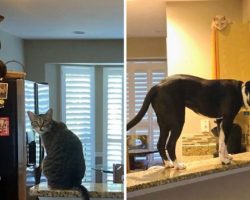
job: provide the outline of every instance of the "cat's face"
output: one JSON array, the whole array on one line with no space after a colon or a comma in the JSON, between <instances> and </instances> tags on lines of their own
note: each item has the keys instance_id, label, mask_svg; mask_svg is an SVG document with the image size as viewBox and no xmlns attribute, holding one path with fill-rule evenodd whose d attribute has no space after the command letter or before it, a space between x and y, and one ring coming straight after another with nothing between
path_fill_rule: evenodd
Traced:
<instances>
[{"instance_id":1,"label":"cat's face","mask_svg":"<svg viewBox=\"0 0 250 200\"><path fill-rule=\"evenodd\" d=\"M213 18L212 27L213 27L221 31L222 30L226 28L229 23L229 21L225 16L221 15L217 15Z\"/></svg>"},{"instance_id":2,"label":"cat's face","mask_svg":"<svg viewBox=\"0 0 250 200\"><path fill-rule=\"evenodd\" d=\"M39 134L42 134L48 132L50 129L52 121L52 109L50 109L44 114L35 115L34 113L33 113L29 111L27 113L30 119L32 128Z\"/></svg>"}]
</instances>

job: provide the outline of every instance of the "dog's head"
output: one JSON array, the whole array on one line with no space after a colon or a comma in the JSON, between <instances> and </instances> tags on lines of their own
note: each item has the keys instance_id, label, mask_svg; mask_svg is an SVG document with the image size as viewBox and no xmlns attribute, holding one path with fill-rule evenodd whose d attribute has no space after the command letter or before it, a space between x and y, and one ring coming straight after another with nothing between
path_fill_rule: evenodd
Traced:
<instances>
[{"instance_id":1,"label":"dog's head","mask_svg":"<svg viewBox=\"0 0 250 200\"><path fill-rule=\"evenodd\" d=\"M242 93L244 105L247 109L250 109L250 81L247 81L244 85L243 83L242 92Z\"/></svg>"}]
</instances>

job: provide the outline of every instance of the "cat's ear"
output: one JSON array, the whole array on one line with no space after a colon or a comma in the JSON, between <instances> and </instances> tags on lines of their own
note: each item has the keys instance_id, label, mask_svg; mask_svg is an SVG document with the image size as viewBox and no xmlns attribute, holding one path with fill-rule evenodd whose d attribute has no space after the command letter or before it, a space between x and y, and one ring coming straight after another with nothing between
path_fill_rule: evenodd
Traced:
<instances>
[{"instance_id":1,"label":"cat's ear","mask_svg":"<svg viewBox=\"0 0 250 200\"><path fill-rule=\"evenodd\" d=\"M30 111L27 111L27 113L31 122L32 121L34 120L34 113Z\"/></svg>"},{"instance_id":2,"label":"cat's ear","mask_svg":"<svg viewBox=\"0 0 250 200\"><path fill-rule=\"evenodd\" d=\"M53 109L51 107L46 113L47 116L51 119L52 119L53 113Z\"/></svg>"}]
</instances>

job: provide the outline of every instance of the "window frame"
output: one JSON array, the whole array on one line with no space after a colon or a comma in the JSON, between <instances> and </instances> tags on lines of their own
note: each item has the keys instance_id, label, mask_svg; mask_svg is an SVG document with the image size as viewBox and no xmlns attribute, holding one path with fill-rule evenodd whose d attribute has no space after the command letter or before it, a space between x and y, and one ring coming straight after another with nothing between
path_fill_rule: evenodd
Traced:
<instances>
[{"instance_id":1,"label":"window frame","mask_svg":"<svg viewBox=\"0 0 250 200\"><path fill-rule=\"evenodd\" d=\"M157 72L157 71L165 73L165 75L163 78L167 76L167 62L162 60L142 60L138 61L128 61L127 64L127 91L126 89L127 95L127 112L126 114L128 123L135 115L136 114L135 105L135 79L134 75L138 72L145 73L147 74L147 93L149 90L156 83L153 83L153 73ZM159 136L153 134L155 130L159 129L157 122L155 119L154 115L155 115L151 105L150 106L145 116L148 114L148 118L140 121L137 125L127 132L127 136L132 134L136 134L136 128L143 128L147 129L148 145L147 149L156 149L156 144L154 144L154 138ZM149 162L152 163L159 162L160 157L158 152L149 156Z\"/></svg>"},{"instance_id":2,"label":"window frame","mask_svg":"<svg viewBox=\"0 0 250 200\"><path fill-rule=\"evenodd\" d=\"M121 87L122 91L121 96L122 97L121 102L121 127L121 146L122 144L121 151L121 163L115 163L118 164L124 164L124 108L124 73L123 66L118 66L114 67L104 67L103 70L103 132L106 133L107 131L107 125L108 121L107 114L108 110L106 109L108 105L107 101L108 101L107 93L108 81L105 77L111 72L112 73L123 76L122 77ZM103 139L103 155L107 155L107 149L106 147L108 143L108 134L103 134L105 135ZM106 159L108 158L107 156L103 156L103 163L105 167L109 167L107 165L108 160ZM105 176L103 176L103 182L107 182L108 180L108 174ZM112 171L110 170L114 170L110 168L107 168L107 170Z\"/></svg>"}]
</instances>

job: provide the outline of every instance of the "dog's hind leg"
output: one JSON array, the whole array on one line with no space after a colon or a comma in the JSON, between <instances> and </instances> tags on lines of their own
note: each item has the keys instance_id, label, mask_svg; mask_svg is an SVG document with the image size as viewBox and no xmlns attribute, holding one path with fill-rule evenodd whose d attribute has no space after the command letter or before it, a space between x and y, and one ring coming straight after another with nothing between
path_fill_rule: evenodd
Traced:
<instances>
[{"instance_id":1,"label":"dog's hind leg","mask_svg":"<svg viewBox=\"0 0 250 200\"><path fill-rule=\"evenodd\" d=\"M179 123L175 125L175 126L171 128L171 137L169 138L169 142L167 146L167 148L169 153L170 159L174 161L174 167L177 169L182 170L180 169L185 169L186 167L183 163L179 163L177 160L176 155L176 144L178 139L181 134L184 123L184 120L183 123Z\"/></svg>"},{"instance_id":2,"label":"dog's hind leg","mask_svg":"<svg viewBox=\"0 0 250 200\"><path fill-rule=\"evenodd\" d=\"M174 167L174 165L168 153L167 151L166 153L166 147L168 142L171 135L170 134L170 127L163 123L158 123L160 128L160 134L157 145L157 148L165 166L165 167L169 168Z\"/></svg>"},{"instance_id":3,"label":"dog's hind leg","mask_svg":"<svg viewBox=\"0 0 250 200\"><path fill-rule=\"evenodd\" d=\"M185 119L185 106L181 104L183 103L178 103L178 106L174 107L173 109L174 112L171 113L171 130L170 128L171 135L169 139L169 141L167 145L167 149L170 157L173 162L174 160L174 167L177 169L184 169L186 168L184 164L177 161L176 154L176 144L181 134L183 127Z\"/></svg>"}]
</instances>

